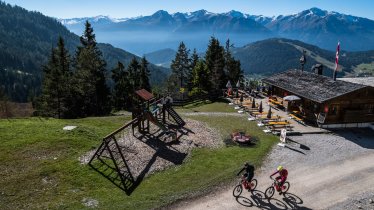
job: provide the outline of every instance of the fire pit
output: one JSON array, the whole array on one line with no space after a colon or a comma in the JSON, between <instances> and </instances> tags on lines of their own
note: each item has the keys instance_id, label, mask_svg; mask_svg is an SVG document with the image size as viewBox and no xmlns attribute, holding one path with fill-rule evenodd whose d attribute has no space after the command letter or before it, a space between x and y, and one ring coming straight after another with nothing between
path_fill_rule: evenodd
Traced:
<instances>
[{"instance_id":1,"label":"fire pit","mask_svg":"<svg viewBox=\"0 0 374 210\"><path fill-rule=\"evenodd\" d=\"M247 144L251 143L251 137L249 135L245 135L245 132L233 132L231 135L232 140L235 142L236 142L240 144Z\"/></svg>"}]
</instances>

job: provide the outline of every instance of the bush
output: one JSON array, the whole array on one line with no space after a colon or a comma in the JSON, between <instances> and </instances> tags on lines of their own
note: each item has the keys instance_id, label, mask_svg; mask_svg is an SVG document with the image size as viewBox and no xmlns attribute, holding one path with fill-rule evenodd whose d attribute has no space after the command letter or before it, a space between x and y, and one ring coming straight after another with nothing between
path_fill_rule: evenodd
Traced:
<instances>
[{"instance_id":1,"label":"bush","mask_svg":"<svg viewBox=\"0 0 374 210\"><path fill-rule=\"evenodd\" d=\"M201 95L207 94L208 92L200 88L195 87L195 88L192 89L188 94L189 97Z\"/></svg>"}]
</instances>

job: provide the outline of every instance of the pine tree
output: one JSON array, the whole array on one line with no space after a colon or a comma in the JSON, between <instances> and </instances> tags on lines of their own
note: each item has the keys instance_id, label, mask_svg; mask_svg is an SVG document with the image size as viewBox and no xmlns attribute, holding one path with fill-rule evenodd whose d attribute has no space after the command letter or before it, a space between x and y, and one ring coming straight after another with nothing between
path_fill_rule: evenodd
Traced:
<instances>
[{"instance_id":1,"label":"pine tree","mask_svg":"<svg viewBox=\"0 0 374 210\"><path fill-rule=\"evenodd\" d=\"M43 67L44 73L42 99L42 107L44 115L52 116L56 116L59 118L66 117L68 110L69 110L70 88L69 82L71 77L71 72L70 67L71 63L69 54L65 47L64 41L60 36L57 45L57 49L52 49L50 57L48 64Z\"/></svg>"},{"instance_id":2,"label":"pine tree","mask_svg":"<svg viewBox=\"0 0 374 210\"><path fill-rule=\"evenodd\" d=\"M151 86L149 82L150 72L148 68L149 63L146 59L144 55L141 60L140 69L140 87L147 90L147 91L151 92Z\"/></svg>"},{"instance_id":3,"label":"pine tree","mask_svg":"<svg viewBox=\"0 0 374 210\"><path fill-rule=\"evenodd\" d=\"M120 110L128 108L131 103L131 95L130 91L132 91L132 90L129 78L129 74L125 69L124 65L120 62L118 60L117 67L112 70L112 78L114 82L114 86L113 95L114 106L116 110Z\"/></svg>"},{"instance_id":4,"label":"pine tree","mask_svg":"<svg viewBox=\"0 0 374 210\"><path fill-rule=\"evenodd\" d=\"M42 85L41 106L41 114L45 116L53 116L56 114L55 111L57 108L56 97L57 95L55 86L56 80L54 77L57 67L56 49L52 47L49 59L47 64L43 66L43 78Z\"/></svg>"},{"instance_id":5,"label":"pine tree","mask_svg":"<svg viewBox=\"0 0 374 210\"><path fill-rule=\"evenodd\" d=\"M242 68L241 70L241 65L239 60L235 60L232 55L231 52L230 48L234 46L230 44L230 40L229 39L226 41L225 54L225 60L226 68L227 80L229 80L235 82L240 81L240 83L242 83L244 78Z\"/></svg>"},{"instance_id":6,"label":"pine tree","mask_svg":"<svg viewBox=\"0 0 374 210\"><path fill-rule=\"evenodd\" d=\"M190 60L191 62L190 68L187 76L188 80L188 84L187 87L188 85L188 90L192 90L194 85L193 84L193 70L196 66L199 61L199 57L197 53L196 48L194 48L193 53L191 56Z\"/></svg>"},{"instance_id":7,"label":"pine tree","mask_svg":"<svg viewBox=\"0 0 374 210\"><path fill-rule=\"evenodd\" d=\"M209 42L208 48L206 52L205 57L206 64L210 72L211 90L209 91L217 91L224 87L226 80L224 69L225 66L224 49L220 44L218 40L214 37L211 37L211 39Z\"/></svg>"},{"instance_id":8,"label":"pine tree","mask_svg":"<svg viewBox=\"0 0 374 210\"><path fill-rule=\"evenodd\" d=\"M171 65L172 73L171 78L178 78L179 85L179 89L187 86L188 78L188 73L189 75L191 64L190 66L189 50L188 50L183 42L181 42L178 48L175 58L172 62Z\"/></svg>"},{"instance_id":9,"label":"pine tree","mask_svg":"<svg viewBox=\"0 0 374 210\"><path fill-rule=\"evenodd\" d=\"M103 60L101 51L98 49L93 30L90 23L86 20L85 26L85 30L80 39L82 46L78 48L76 55L76 61L75 65L76 71L75 91L77 95L76 112L77 110L79 116L102 115L108 114L110 111L109 89L106 83L105 73L106 62Z\"/></svg>"},{"instance_id":10,"label":"pine tree","mask_svg":"<svg viewBox=\"0 0 374 210\"><path fill-rule=\"evenodd\" d=\"M133 57L128 67L129 78L130 80L132 91L131 93L135 92L137 90L141 89L140 74L140 69L141 67L139 63L135 57Z\"/></svg>"},{"instance_id":11,"label":"pine tree","mask_svg":"<svg viewBox=\"0 0 374 210\"><path fill-rule=\"evenodd\" d=\"M199 60L196 64L194 69L193 70L193 89L193 94L197 94L203 92L204 92L210 89L209 74L209 70L207 67L207 66L203 60Z\"/></svg>"}]
</instances>

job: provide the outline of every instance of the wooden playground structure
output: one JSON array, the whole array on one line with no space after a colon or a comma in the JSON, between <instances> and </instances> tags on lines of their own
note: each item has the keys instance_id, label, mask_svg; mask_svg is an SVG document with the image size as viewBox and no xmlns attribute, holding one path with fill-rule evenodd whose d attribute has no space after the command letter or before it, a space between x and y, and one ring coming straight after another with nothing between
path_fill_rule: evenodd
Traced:
<instances>
[{"instance_id":1,"label":"wooden playground structure","mask_svg":"<svg viewBox=\"0 0 374 210\"><path fill-rule=\"evenodd\" d=\"M98 172L122 190L129 196L143 179L150 167L148 163L144 170L135 177L125 158L131 156L125 153L132 153L131 149L121 146L118 141L129 141L123 136L130 128L133 136L137 139L144 141L158 153L159 150L167 147L164 145L178 141L180 137L185 134L181 130L186 124L184 120L178 115L172 107L172 99L168 97L164 97L157 99L150 93L143 89L135 92L137 99L137 105L132 112L132 120L103 138L103 140L101 144L89 161L89 166ZM152 132L150 128L150 122L158 128L157 132ZM176 159L183 159L185 156L178 154L171 155ZM177 161L171 158L170 161ZM183 162L179 160L178 163Z\"/></svg>"}]
</instances>

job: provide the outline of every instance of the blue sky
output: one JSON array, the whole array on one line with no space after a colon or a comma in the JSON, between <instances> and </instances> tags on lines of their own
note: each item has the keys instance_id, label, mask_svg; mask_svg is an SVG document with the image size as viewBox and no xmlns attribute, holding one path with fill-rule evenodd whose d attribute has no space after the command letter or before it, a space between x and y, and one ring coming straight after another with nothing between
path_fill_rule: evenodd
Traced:
<instances>
[{"instance_id":1,"label":"blue sky","mask_svg":"<svg viewBox=\"0 0 374 210\"><path fill-rule=\"evenodd\" d=\"M338 12L368 18L374 20L374 11L373 13L374 4L374 0L130 0L48 0L5 0L6 3L15 4L25 8L29 10L38 11L46 15L59 18L88 17L100 15L107 15L118 18L123 17L134 17L142 15L148 15L152 14L156 11L162 9L172 13L177 12L189 12L201 9L205 9L211 12L226 12L232 10L236 10L250 14L271 16L283 14L284 15L297 13L303 10L313 7L317 7L325 10Z\"/></svg>"}]
</instances>

